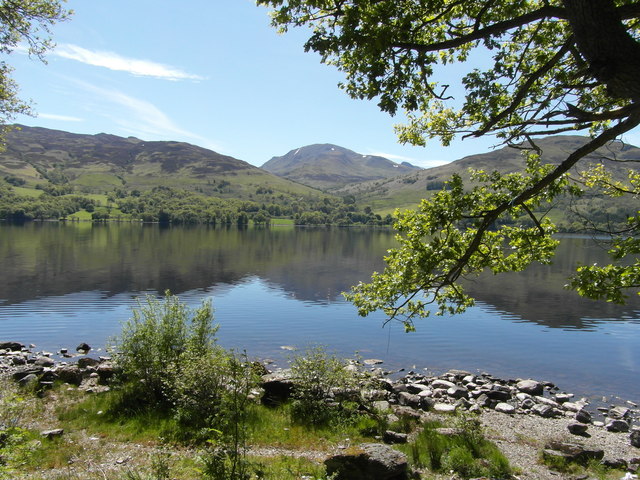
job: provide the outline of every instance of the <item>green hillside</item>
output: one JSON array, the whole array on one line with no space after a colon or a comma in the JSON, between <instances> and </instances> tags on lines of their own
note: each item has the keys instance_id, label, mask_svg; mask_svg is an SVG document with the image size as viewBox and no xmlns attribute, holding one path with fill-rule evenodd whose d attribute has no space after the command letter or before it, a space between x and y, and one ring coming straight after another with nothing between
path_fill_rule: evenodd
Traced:
<instances>
[{"instance_id":1,"label":"green hillside","mask_svg":"<svg viewBox=\"0 0 640 480\"><path fill-rule=\"evenodd\" d=\"M320 196L322 192L266 172L243 161L186 143L164 141L146 142L133 137L125 138L107 134L85 135L34 127L18 126L7 134L5 151L0 154L0 177L10 177L21 186L34 188L38 185L67 185L69 190L78 193L103 193L119 189L144 191L159 186L184 189L223 198L252 199L266 192L270 195Z\"/></svg>"},{"instance_id":2,"label":"green hillside","mask_svg":"<svg viewBox=\"0 0 640 480\"><path fill-rule=\"evenodd\" d=\"M520 149L508 147L491 152L468 156L443 166L417 171L398 177L349 185L335 191L339 195L353 195L359 203L366 203L379 212L390 212L397 208L404 209L415 208L423 198L442 188L447 180L455 173L468 180L468 168L481 169L487 171L513 172L524 169L525 162ZM607 168L614 172L614 177L623 178L630 167L630 160L640 161L640 149L620 142L616 142L608 147L599 150L579 164L580 170L571 171L572 177L579 178L579 172L598 162L606 162ZM536 141L542 151L542 162L547 163L558 164L570 153L588 141L584 136L550 136ZM597 201L605 203L596 207L601 209L616 208L616 205L630 200L618 200L599 197ZM569 205L563 204L558 206L561 216Z\"/></svg>"}]
</instances>

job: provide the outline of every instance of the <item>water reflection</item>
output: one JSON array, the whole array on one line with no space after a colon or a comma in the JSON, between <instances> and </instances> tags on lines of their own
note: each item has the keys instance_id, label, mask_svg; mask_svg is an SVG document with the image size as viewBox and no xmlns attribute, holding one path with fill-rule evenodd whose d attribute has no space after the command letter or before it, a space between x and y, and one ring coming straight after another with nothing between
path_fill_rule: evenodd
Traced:
<instances>
[{"instance_id":1,"label":"water reflection","mask_svg":"<svg viewBox=\"0 0 640 480\"><path fill-rule=\"evenodd\" d=\"M106 296L148 291L163 292L168 289L176 294L223 285L235 285L255 276L284 291L292 298L323 304L341 301L341 293L360 281L368 280L371 273L384 267L382 259L388 248L395 244L392 231L381 229L315 229L273 228L269 229L159 228L153 225L112 225L32 223L22 226L0 225L0 267L4 275L0 285L0 306L16 304L39 298L61 297L78 292L97 291ZM587 300L563 289L567 276L577 263L606 262L606 252L587 238L571 238L563 241L552 266L532 266L526 273L482 276L468 283L467 290L487 309L517 321L530 322L554 328L590 329L602 321L637 321L640 316L640 300L636 294L625 307Z\"/></svg>"}]
</instances>

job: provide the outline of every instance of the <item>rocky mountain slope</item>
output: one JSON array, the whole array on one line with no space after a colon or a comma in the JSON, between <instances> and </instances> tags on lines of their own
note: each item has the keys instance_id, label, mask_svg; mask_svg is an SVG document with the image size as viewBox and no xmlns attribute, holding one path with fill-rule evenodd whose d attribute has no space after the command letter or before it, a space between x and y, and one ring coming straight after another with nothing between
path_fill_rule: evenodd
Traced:
<instances>
[{"instance_id":1,"label":"rocky mountain slope","mask_svg":"<svg viewBox=\"0 0 640 480\"><path fill-rule=\"evenodd\" d=\"M309 186L326 190L366 181L390 178L422 170L406 162L398 164L381 156L363 155L342 147L330 144L316 144L292 150L283 156L274 157L261 166L264 170Z\"/></svg>"}]
</instances>

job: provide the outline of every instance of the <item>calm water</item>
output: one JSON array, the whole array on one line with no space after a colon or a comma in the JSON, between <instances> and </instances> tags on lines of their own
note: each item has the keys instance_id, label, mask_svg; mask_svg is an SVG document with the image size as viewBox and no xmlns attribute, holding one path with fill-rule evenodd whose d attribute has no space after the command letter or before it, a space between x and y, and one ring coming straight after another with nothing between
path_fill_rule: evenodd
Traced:
<instances>
[{"instance_id":1,"label":"calm water","mask_svg":"<svg viewBox=\"0 0 640 480\"><path fill-rule=\"evenodd\" d=\"M554 265L534 268L524 274L482 277L468 286L479 302L464 315L418 321L416 333L405 334L400 325L390 324L382 328L384 316L358 317L354 307L343 301L339 293L383 267L381 259L394 240L391 231L367 229L296 229L290 228L252 229L170 228L136 225L47 224L0 225L0 338L36 344L38 349L54 351L61 347L74 348L81 340L102 349L110 336L118 334L121 322L129 317L137 298L146 293L157 294L169 289L192 307L212 296L222 345L248 352L249 356L272 359L282 366L290 353L280 347L325 344L332 352L346 356L359 352L365 358L381 358L387 368L427 368L434 373L451 368L488 372L505 378L528 377L553 381L566 390L595 399L615 394L640 403L640 302L636 297L623 307L585 300L561 288L572 265L607 261L602 248L585 238L566 239Z\"/></svg>"}]
</instances>

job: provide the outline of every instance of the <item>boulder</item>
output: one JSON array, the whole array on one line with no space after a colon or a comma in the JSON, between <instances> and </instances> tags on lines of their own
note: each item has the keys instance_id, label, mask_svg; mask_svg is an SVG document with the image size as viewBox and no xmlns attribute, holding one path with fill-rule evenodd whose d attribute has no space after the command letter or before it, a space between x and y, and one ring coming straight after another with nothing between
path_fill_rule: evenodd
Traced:
<instances>
[{"instance_id":1,"label":"boulder","mask_svg":"<svg viewBox=\"0 0 640 480\"><path fill-rule=\"evenodd\" d=\"M532 412L544 418L549 418L555 415L556 413L553 407L543 404L537 404L532 407Z\"/></svg>"},{"instance_id":2,"label":"boulder","mask_svg":"<svg viewBox=\"0 0 640 480\"><path fill-rule=\"evenodd\" d=\"M5 341L4 342L0 342L0 349L5 350L11 352L18 351L22 351L22 350L25 346L19 342Z\"/></svg>"},{"instance_id":3,"label":"boulder","mask_svg":"<svg viewBox=\"0 0 640 480\"><path fill-rule=\"evenodd\" d=\"M37 357L34 363L34 365L38 366L47 367L52 367L55 365L55 361L52 359L48 357L44 356L39 356L41 357Z\"/></svg>"},{"instance_id":4,"label":"boulder","mask_svg":"<svg viewBox=\"0 0 640 480\"><path fill-rule=\"evenodd\" d=\"M633 447L640 448L640 430L635 430L633 431L632 431L629 437L630 443Z\"/></svg>"},{"instance_id":5,"label":"boulder","mask_svg":"<svg viewBox=\"0 0 640 480\"><path fill-rule=\"evenodd\" d=\"M62 436L64 432L63 428L60 428L56 429L42 431L41 430L40 435L46 438L50 439Z\"/></svg>"},{"instance_id":6,"label":"boulder","mask_svg":"<svg viewBox=\"0 0 640 480\"><path fill-rule=\"evenodd\" d=\"M462 387L456 386L452 387L450 387L447 391L447 395L451 397L456 399L465 398L469 398L469 393L467 389Z\"/></svg>"},{"instance_id":7,"label":"boulder","mask_svg":"<svg viewBox=\"0 0 640 480\"><path fill-rule=\"evenodd\" d=\"M534 380L529 379L525 380L517 381L516 388L520 391L532 395L542 395L544 390L543 384Z\"/></svg>"},{"instance_id":8,"label":"boulder","mask_svg":"<svg viewBox=\"0 0 640 480\"><path fill-rule=\"evenodd\" d=\"M583 409L576 412L575 416L575 420L581 423L588 424L590 424L592 420L591 414L587 411Z\"/></svg>"},{"instance_id":9,"label":"boulder","mask_svg":"<svg viewBox=\"0 0 640 480\"><path fill-rule=\"evenodd\" d=\"M327 475L336 480L404 480L408 478L408 465L406 456L387 445L371 443L360 445L351 452L342 453L326 459L325 463Z\"/></svg>"},{"instance_id":10,"label":"boulder","mask_svg":"<svg viewBox=\"0 0 640 480\"><path fill-rule=\"evenodd\" d=\"M79 368L84 369L88 367L93 367L98 365L99 361L96 359L89 357L81 357L83 358L79 358L77 363Z\"/></svg>"},{"instance_id":11,"label":"boulder","mask_svg":"<svg viewBox=\"0 0 640 480\"><path fill-rule=\"evenodd\" d=\"M569 431L571 434L583 436L587 434L588 425L584 423L574 422L575 423L570 423L567 427Z\"/></svg>"},{"instance_id":12,"label":"boulder","mask_svg":"<svg viewBox=\"0 0 640 480\"><path fill-rule=\"evenodd\" d=\"M610 419L605 425L606 429L611 432L628 432L630 427L628 423L624 420L618 419Z\"/></svg>"},{"instance_id":13,"label":"boulder","mask_svg":"<svg viewBox=\"0 0 640 480\"><path fill-rule=\"evenodd\" d=\"M262 399L263 404L273 406L278 405L289 399L292 393L294 384L291 378L291 370L281 370L270 374L262 376L261 386L264 391Z\"/></svg>"},{"instance_id":14,"label":"boulder","mask_svg":"<svg viewBox=\"0 0 640 480\"><path fill-rule=\"evenodd\" d=\"M408 442L408 436L406 433L402 433L389 430L384 432L382 439L384 443L389 444L403 444Z\"/></svg>"},{"instance_id":15,"label":"boulder","mask_svg":"<svg viewBox=\"0 0 640 480\"><path fill-rule=\"evenodd\" d=\"M604 456L604 451L600 449L589 448L583 445L576 443L554 441L548 443L545 447L543 454L544 458L554 457L558 458L559 457L571 462L575 462L584 465L588 464L592 460L596 460L600 461Z\"/></svg>"},{"instance_id":16,"label":"boulder","mask_svg":"<svg viewBox=\"0 0 640 480\"><path fill-rule=\"evenodd\" d=\"M76 347L76 351L79 352L83 352L85 353L91 350L91 348L87 343L83 342Z\"/></svg>"},{"instance_id":17,"label":"boulder","mask_svg":"<svg viewBox=\"0 0 640 480\"><path fill-rule=\"evenodd\" d=\"M398 395L398 403L403 406L408 406L414 408L420 408L422 402L422 398L418 395L413 394L406 392L399 392Z\"/></svg>"},{"instance_id":18,"label":"boulder","mask_svg":"<svg viewBox=\"0 0 640 480\"><path fill-rule=\"evenodd\" d=\"M624 419L630 416L630 411L628 408L619 406L616 406L612 408L607 412L607 416L613 419Z\"/></svg>"},{"instance_id":19,"label":"boulder","mask_svg":"<svg viewBox=\"0 0 640 480\"><path fill-rule=\"evenodd\" d=\"M501 413L510 414L515 414L516 410L516 408L512 405L507 403L501 402L502 403L498 403L495 407L495 411L497 411Z\"/></svg>"},{"instance_id":20,"label":"boulder","mask_svg":"<svg viewBox=\"0 0 640 480\"><path fill-rule=\"evenodd\" d=\"M62 366L55 370L56 375L62 382L78 386L81 384L83 377L83 373L77 365L66 365Z\"/></svg>"}]
</instances>

